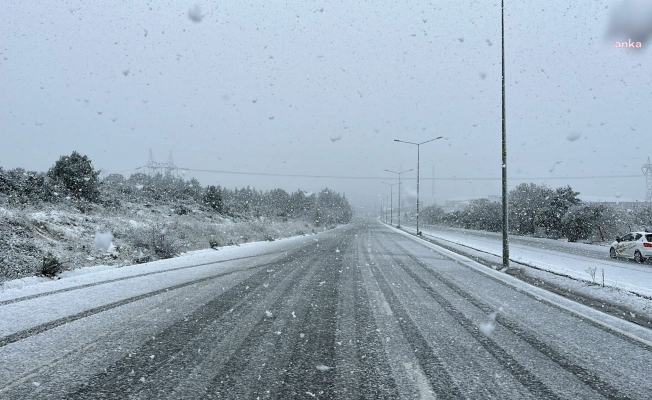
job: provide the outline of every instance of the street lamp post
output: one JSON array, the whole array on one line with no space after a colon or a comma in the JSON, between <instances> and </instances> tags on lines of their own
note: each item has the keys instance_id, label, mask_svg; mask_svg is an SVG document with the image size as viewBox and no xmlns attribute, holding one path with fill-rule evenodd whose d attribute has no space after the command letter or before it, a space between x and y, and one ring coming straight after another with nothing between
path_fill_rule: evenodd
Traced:
<instances>
[{"instance_id":1,"label":"street lamp post","mask_svg":"<svg viewBox=\"0 0 652 400\"><path fill-rule=\"evenodd\" d=\"M404 173L409 172L414 170L412 169L411 169L403 171L397 172L389 170L384 170L387 172L398 174L399 178L399 183L398 206L398 228L400 228L401 227L400 222L401 202L401 175Z\"/></svg>"},{"instance_id":2,"label":"street lamp post","mask_svg":"<svg viewBox=\"0 0 652 400\"><path fill-rule=\"evenodd\" d=\"M389 183L383 182L381 183L386 184L390 186L390 224L393 225L393 186L399 183L395 183L391 184Z\"/></svg>"},{"instance_id":3,"label":"street lamp post","mask_svg":"<svg viewBox=\"0 0 652 400\"><path fill-rule=\"evenodd\" d=\"M388 221L387 216L387 209L388 203L387 199L389 195L388 194L384 194L385 204L385 210L384 214L385 218L385 223L389 222Z\"/></svg>"},{"instance_id":4,"label":"street lamp post","mask_svg":"<svg viewBox=\"0 0 652 400\"><path fill-rule=\"evenodd\" d=\"M504 13L504 0L501 0L501 36L502 76L502 215L502 222L503 266L509 269L509 251L508 228L508 210L507 187L507 173L506 126L505 88L505 46Z\"/></svg>"},{"instance_id":5,"label":"street lamp post","mask_svg":"<svg viewBox=\"0 0 652 400\"><path fill-rule=\"evenodd\" d=\"M387 197L389 195L381 193L378 195L383 197L381 197L381 221L384 221L386 224L387 222L387 215L386 211Z\"/></svg>"},{"instance_id":6,"label":"street lamp post","mask_svg":"<svg viewBox=\"0 0 652 400\"><path fill-rule=\"evenodd\" d=\"M416 223L416 227L417 235L420 235L419 226L419 173L420 151L420 145L436 140L440 139L443 137L439 135L439 137L425 141L420 143L416 143L404 141L396 139L393 141L415 145L417 146L418 153L417 162L417 200Z\"/></svg>"}]
</instances>

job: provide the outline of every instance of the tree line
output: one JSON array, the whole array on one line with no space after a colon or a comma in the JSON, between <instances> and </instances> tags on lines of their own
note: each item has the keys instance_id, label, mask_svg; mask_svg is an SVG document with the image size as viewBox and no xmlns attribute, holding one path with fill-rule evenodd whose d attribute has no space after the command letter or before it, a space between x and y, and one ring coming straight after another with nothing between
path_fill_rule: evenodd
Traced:
<instances>
[{"instance_id":1,"label":"tree line","mask_svg":"<svg viewBox=\"0 0 652 400\"><path fill-rule=\"evenodd\" d=\"M8 204L17 206L42 202L70 202L83 209L85 204L100 204L107 207L122 207L123 202L146 203L161 202L175 204L177 213L182 214L190 211L190 206L200 206L224 216L247 218L303 219L311 221L318 226L349 223L354 213L345 195L326 188L317 193L308 193L301 190L289 193L282 189L262 191L250 187L230 189L212 185L202 186L198 180L159 174L152 176L141 173L132 174L127 178L119 174L111 174L100 180L100 172L93 168L91 159L74 151L70 156L63 156L46 172L25 171L22 167L4 171L0 166L0 194Z\"/></svg>"},{"instance_id":2,"label":"tree line","mask_svg":"<svg viewBox=\"0 0 652 400\"><path fill-rule=\"evenodd\" d=\"M609 240L624 232L643 228L652 224L652 208L643 205L631 208L613 205L582 202L578 197L580 193L575 191L569 186L553 189L546 186L532 183L522 183L508 193L509 215L509 230L511 234L543 236L553 238L565 237L570 241L593 239L602 241ZM447 213L440 207L433 205L424 208L420 214L426 224L440 225L496 232L502 231L502 209L500 203L486 199L470 200L469 205L463 209Z\"/></svg>"}]
</instances>

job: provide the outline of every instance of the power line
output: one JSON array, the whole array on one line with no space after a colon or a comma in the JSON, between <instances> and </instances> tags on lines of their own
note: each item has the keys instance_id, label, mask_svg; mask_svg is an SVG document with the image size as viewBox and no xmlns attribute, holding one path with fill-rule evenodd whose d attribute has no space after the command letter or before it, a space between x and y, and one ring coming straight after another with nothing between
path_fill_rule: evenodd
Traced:
<instances>
[{"instance_id":1,"label":"power line","mask_svg":"<svg viewBox=\"0 0 652 400\"><path fill-rule=\"evenodd\" d=\"M136 167L138 168L133 168L125 170L112 172L113 171L109 171L105 172L107 175L114 174L121 174L126 172L139 170L144 167Z\"/></svg>"},{"instance_id":2,"label":"power line","mask_svg":"<svg viewBox=\"0 0 652 400\"><path fill-rule=\"evenodd\" d=\"M248 172L221 170L195 169L187 168L179 168L182 170L199 172L257 176L291 177L296 178L314 178L337 179L372 180L385 180L389 177L369 176L352 176L330 175L285 174L255 172ZM616 175L612 176L584 176L562 177L533 177L511 178L508 180L553 180L576 179L603 179L626 178L640 178L640 175ZM422 179L430 180L434 179L438 180L459 181L471 181L475 180L480 181L501 180L500 177L493 178L489 177L439 177L435 178L424 178ZM415 180L417 178L404 178L402 179Z\"/></svg>"}]
</instances>

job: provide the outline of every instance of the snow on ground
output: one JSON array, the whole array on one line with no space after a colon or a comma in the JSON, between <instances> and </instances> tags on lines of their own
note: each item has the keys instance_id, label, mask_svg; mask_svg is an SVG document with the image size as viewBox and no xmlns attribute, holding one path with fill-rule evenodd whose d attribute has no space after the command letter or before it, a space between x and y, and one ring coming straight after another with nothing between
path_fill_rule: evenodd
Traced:
<instances>
[{"instance_id":1,"label":"snow on ground","mask_svg":"<svg viewBox=\"0 0 652 400\"><path fill-rule=\"evenodd\" d=\"M0 338L25 329L129 298L151 292L213 276L220 273L252 265L258 265L266 260L283 256L288 251L312 242L312 238L305 236L297 236L270 242L255 242L222 248L217 251L211 249L190 252L179 257L122 268L102 266L83 268L63 273L60 280L46 280L34 278L21 279L28 283L21 287L14 281L7 282L9 287L0 292L0 306L2 314L0 321ZM330 231L320 233L315 235L333 235L341 228L336 228ZM45 293L49 294L41 297L30 297ZM64 290L77 287L77 290Z\"/></svg>"},{"instance_id":2,"label":"snow on ground","mask_svg":"<svg viewBox=\"0 0 652 400\"><path fill-rule=\"evenodd\" d=\"M149 273L171 271L183 267L225 262L226 261L281 251L294 245L305 243L310 239L306 236L296 236L269 242L265 241L245 243L241 245L225 246L217 250L209 249L192 251L182 254L178 257L125 267L101 265L80 268L63 272L55 279L36 276L22 278L8 281L0 286L0 302L10 301L15 299L84 285L88 285L109 280L117 280Z\"/></svg>"},{"instance_id":3,"label":"snow on ground","mask_svg":"<svg viewBox=\"0 0 652 400\"><path fill-rule=\"evenodd\" d=\"M646 296L652 297L652 267L648 264L638 264L624 260L613 260L608 258L608 247L578 243L565 243L564 246L604 252L605 258L601 259L549 249L537 247L536 243L526 244L510 242L510 260L547 271L568 276L575 279L586 280L592 280L590 270L596 268L595 277L595 282L602 284L602 271L604 270L604 281L605 285L629 291ZM471 248L497 256L502 256L502 242L500 237L484 236L480 237L451 231L436 230L436 228L429 227L421 230L425 236L471 247ZM540 241L550 241L550 239L531 238Z\"/></svg>"},{"instance_id":4,"label":"snow on ground","mask_svg":"<svg viewBox=\"0 0 652 400\"><path fill-rule=\"evenodd\" d=\"M573 270L578 257L575 253L568 254L559 249L556 255L561 267L550 266L550 253L556 253L549 249L536 248L545 246L551 242L569 250L596 251L605 255L605 260L598 260L585 256L584 264L589 264L603 261L614 263L614 268L609 270L613 273L621 268L633 267L642 273L641 283L634 285L643 288L642 292L652 291L652 285L644 283L650 281L648 272L652 272L652 264L639 265L627 260L611 260L606 255L608 250L605 246L579 243L571 243L542 238L529 238L517 237L525 243L533 243L527 251L520 250L527 245L510 242L510 260L515 256L520 257L521 272L534 279L552 285L564 292L580 295L603 303L616 305L630 313L629 317L643 316L649 320L640 323L646 326L652 317L652 301L621 285L610 285L605 271L605 287L601 287L600 266L596 273L596 284L592 283L589 273L580 269ZM445 228L429 227L421 229L425 236L464 254L479 258L498 267L502 265L502 245L500 234L493 234L488 232ZM535 260L537 252L543 252L538 256L548 258L546 268ZM565 274L560 274L562 268L575 272L571 278ZM414 228L404 227L404 229L414 232ZM536 265L536 268L530 268L527 264ZM528 253L531 259L526 264ZM634 275L635 271L629 271L629 275ZM474 239L474 234L479 236Z\"/></svg>"},{"instance_id":5,"label":"snow on ground","mask_svg":"<svg viewBox=\"0 0 652 400\"><path fill-rule=\"evenodd\" d=\"M0 282L25 278L8 285L21 285L36 281L44 281L49 278L33 278L40 273L43 256L51 252L62 264L65 271L101 265L116 267L132 265L155 257L140 246L151 232L165 232L180 252L185 252L209 248L212 240L217 247L241 244L255 241L270 240L316 232L323 230L303 221L282 221L262 218L250 220L225 218L209 210L195 209L182 215L175 213L175 205L130 203L125 202L119 209L109 209L92 204L85 213L70 205L45 203L37 206L28 205L20 208L0 206ZM111 233L111 245L106 251L107 233ZM104 234L104 240L95 241L97 232Z\"/></svg>"}]
</instances>

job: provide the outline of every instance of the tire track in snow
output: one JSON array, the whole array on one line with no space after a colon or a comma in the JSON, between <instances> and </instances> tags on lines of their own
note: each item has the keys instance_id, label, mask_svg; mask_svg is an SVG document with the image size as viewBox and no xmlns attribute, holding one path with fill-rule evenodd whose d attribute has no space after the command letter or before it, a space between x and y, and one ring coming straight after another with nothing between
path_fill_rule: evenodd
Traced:
<instances>
[{"instance_id":1,"label":"tire track in snow","mask_svg":"<svg viewBox=\"0 0 652 400\"><path fill-rule=\"evenodd\" d=\"M476 323L467 318L464 314L455 308L448 300L444 298L412 271L392 253L376 238L378 245L385 250L393 261L406 273L434 300L461 326L468 332L470 336L491 354L499 363L506 370L534 395L540 398L551 399L559 399L560 397L556 394L542 382L532 373L511 356L503 349L495 345L490 339L477 329Z\"/></svg>"},{"instance_id":2,"label":"tire track in snow","mask_svg":"<svg viewBox=\"0 0 652 400\"><path fill-rule=\"evenodd\" d=\"M0 348L7 345L65 324L74 321L99 313L137 301L169 291L218 278L235 273L256 269L275 264L277 261L268 262L248 267L225 271L206 277L190 281L134 296L118 301L89 309L82 312L64 317L32 327L0 338ZM303 249L293 250L293 253L297 253Z\"/></svg>"},{"instance_id":3,"label":"tire track in snow","mask_svg":"<svg viewBox=\"0 0 652 400\"><path fill-rule=\"evenodd\" d=\"M399 325L404 336L413 351L416 358L430 385L434 391L438 399L455 399L464 398L460 389L454 382L449 372L445 369L445 364L438 354L436 354L417 326L412 320L406 310L392 290L388 282L369 258L365 251L365 259L369 265L373 275L377 282L393 313L400 321Z\"/></svg>"},{"instance_id":4,"label":"tire track in snow","mask_svg":"<svg viewBox=\"0 0 652 400\"><path fill-rule=\"evenodd\" d=\"M184 371L198 363L208 351L202 355L200 351L195 351L195 346L205 347L209 344L200 344L204 334L210 334L212 326L216 323L226 326L238 324L243 314L249 313L255 303L251 299L261 294L259 288L269 281L269 291L273 291L299 269L295 264L301 254L295 253L278 261L252 267L257 268L279 264L292 264L281 270L274 270L272 274L267 270L259 271L228 290L220 293L212 300L184 319L167 328L154 338L146 342L133 352L137 357L124 357L111 366L103 373L93 376L74 392L69 394L69 397L78 399L98 397L99 393L115 393L118 399L127 394L138 397L158 397L186 375ZM157 371L171 372L165 379L156 379ZM151 360L150 355L159 355ZM145 382L139 381L142 376Z\"/></svg>"},{"instance_id":5,"label":"tire track in snow","mask_svg":"<svg viewBox=\"0 0 652 400\"><path fill-rule=\"evenodd\" d=\"M233 397L254 398L257 394L265 397L290 398L280 393L291 391L301 393L303 398L306 391L324 391L332 394L332 372L316 370L317 365L327 363L333 359L331 353L334 346L334 317L332 302L324 302L306 298L299 310L298 323L289 323L282 321L268 321L259 317L248 332L226 358L212 373L212 379L205 387L204 398L216 398ZM334 251L343 245L346 238L339 238L323 245L307 259L299 261L303 265L301 277L295 277L288 283L287 290L268 308L275 311L271 315L288 315L292 312L284 308L298 299L291 291L298 289L298 296L303 292L312 293L311 289L305 290L306 285L313 286L321 281L329 282L331 269L330 264L338 253ZM308 334L304 346L299 343L301 329ZM317 290L326 294L330 286L325 284ZM299 383L292 379L299 374ZM297 358L296 352L306 352ZM318 342L318 347L311 348L314 344ZM185 389L178 392L185 393Z\"/></svg>"},{"instance_id":6,"label":"tire track in snow","mask_svg":"<svg viewBox=\"0 0 652 400\"><path fill-rule=\"evenodd\" d=\"M14 303L33 299L45 296L57 294L70 291L77 290L100 285L107 284L130 279L137 278L164 273L181 270L209 265L241 260L246 259L275 254L286 253L287 250L265 253L257 255L247 256L198 264L161 270L138 274L130 276L112 279L75 286L26 296L16 298L8 300L0 301L0 307L6 305Z\"/></svg>"},{"instance_id":7,"label":"tire track in snow","mask_svg":"<svg viewBox=\"0 0 652 400\"><path fill-rule=\"evenodd\" d=\"M369 303L369 295L365 288L360 268L354 267L354 315L356 331L355 336L355 347L359 370L365 372L359 378L361 379L358 398L391 399L400 398L397 385L392 376L388 359L384 349L384 343L378 333L378 327L374 317L372 309ZM376 380L369 379L368 371L373 371L373 375L378 376ZM364 250L358 246L358 253L363 254Z\"/></svg>"},{"instance_id":8,"label":"tire track in snow","mask_svg":"<svg viewBox=\"0 0 652 400\"><path fill-rule=\"evenodd\" d=\"M469 320L446 299L440 295L420 277L411 270L392 253L377 239L378 244L391 255L392 259L411 277L436 301L461 323L474 338L505 366L507 370L529 389L535 389L533 393L538 395L549 392L552 397L545 398L556 398L556 395L501 348L493 345L492 341L477 330L473 321ZM628 399L630 398L587 369L573 362L548 345L538 339L535 335L502 314L498 314L495 321L501 325L568 372L574 375L581 381L603 396L610 399ZM451 281L435 271L409 252L394 239L383 233L397 247L408 257L441 283L485 313L494 312L493 308L470 294Z\"/></svg>"},{"instance_id":9,"label":"tire track in snow","mask_svg":"<svg viewBox=\"0 0 652 400\"><path fill-rule=\"evenodd\" d=\"M334 378L335 343L338 288L345 251L335 252L345 248L351 235L348 231L342 239L326 248L323 257L309 266L310 273L308 277L294 286L295 294L286 303L274 308L286 315L290 315L290 308L299 312L297 318L290 318L281 335L265 334L273 342L260 351L266 352L266 366L257 373L263 377L253 383L246 397L289 398L306 397L307 391L324 398L333 398L335 393ZM255 359L255 350L264 341L262 333L258 340L253 338L248 346L243 346L244 355L239 358L250 360ZM268 357L271 350L275 353L273 357Z\"/></svg>"}]
</instances>

